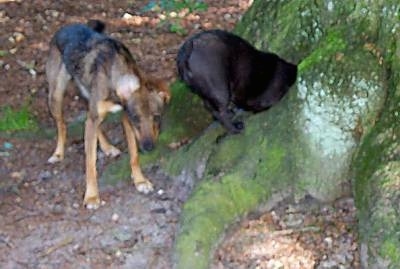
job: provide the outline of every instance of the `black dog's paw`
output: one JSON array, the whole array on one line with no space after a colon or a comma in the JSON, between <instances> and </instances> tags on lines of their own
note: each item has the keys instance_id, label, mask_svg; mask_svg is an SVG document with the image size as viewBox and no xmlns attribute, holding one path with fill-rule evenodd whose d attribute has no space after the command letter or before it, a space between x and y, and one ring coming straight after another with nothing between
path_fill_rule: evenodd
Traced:
<instances>
[{"instance_id":1,"label":"black dog's paw","mask_svg":"<svg viewBox=\"0 0 400 269\"><path fill-rule=\"evenodd\" d=\"M223 139L229 135L233 135L241 133L241 132L245 127L243 122L241 121L234 121L236 122L232 122L232 124L231 128L228 129L228 132L223 133L225 134L220 135L216 138L216 142L217 144L221 142Z\"/></svg>"},{"instance_id":2,"label":"black dog's paw","mask_svg":"<svg viewBox=\"0 0 400 269\"><path fill-rule=\"evenodd\" d=\"M243 122L241 121L235 121L234 123L233 121L233 126L234 126L237 131L238 129L238 132L242 131L245 127Z\"/></svg>"},{"instance_id":3,"label":"black dog's paw","mask_svg":"<svg viewBox=\"0 0 400 269\"><path fill-rule=\"evenodd\" d=\"M241 133L241 132L244 128L244 123L241 121L235 121L231 123L228 129L229 134L237 134Z\"/></svg>"}]
</instances>

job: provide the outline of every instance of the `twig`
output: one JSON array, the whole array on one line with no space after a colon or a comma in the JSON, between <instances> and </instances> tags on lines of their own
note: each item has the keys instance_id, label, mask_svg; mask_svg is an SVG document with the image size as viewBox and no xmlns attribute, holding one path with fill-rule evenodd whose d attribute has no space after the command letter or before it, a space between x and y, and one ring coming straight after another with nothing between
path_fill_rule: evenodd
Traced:
<instances>
[{"instance_id":1,"label":"twig","mask_svg":"<svg viewBox=\"0 0 400 269\"><path fill-rule=\"evenodd\" d=\"M271 232L271 237L281 236L294 234L295 233L315 232L320 232L320 228L315 226L307 226L309 227L304 227L296 229L288 229L275 231Z\"/></svg>"},{"instance_id":2,"label":"twig","mask_svg":"<svg viewBox=\"0 0 400 269\"><path fill-rule=\"evenodd\" d=\"M42 252L39 256L41 258L50 254L55 251L72 243L73 242L73 238L71 237L67 237L57 244L53 246L48 248L46 251Z\"/></svg>"},{"instance_id":3,"label":"twig","mask_svg":"<svg viewBox=\"0 0 400 269\"><path fill-rule=\"evenodd\" d=\"M5 238L1 236L0 237L0 243L4 243L7 247L12 248L14 248L14 245L7 239L9 238Z\"/></svg>"}]
</instances>

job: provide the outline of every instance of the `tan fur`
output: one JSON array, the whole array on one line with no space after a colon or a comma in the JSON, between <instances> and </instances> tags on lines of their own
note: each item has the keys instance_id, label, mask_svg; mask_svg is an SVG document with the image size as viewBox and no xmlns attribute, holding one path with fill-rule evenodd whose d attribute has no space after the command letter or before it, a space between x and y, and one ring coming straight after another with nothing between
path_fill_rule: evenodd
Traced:
<instances>
[{"instance_id":1,"label":"tan fur","mask_svg":"<svg viewBox=\"0 0 400 269\"><path fill-rule=\"evenodd\" d=\"M158 127L154 122L154 117L159 115L164 104L169 101L170 93L166 83L156 79L148 78L142 74L127 50L116 51L113 57L105 59L104 68L93 72L93 65L101 51L110 48L100 46L89 52L82 61L81 74L71 76L62 60L61 54L55 45L51 43L50 52L46 67L46 73L49 85L49 103L50 111L56 122L57 128L57 145L53 154L47 162L53 163L61 161L64 157L66 138L66 127L63 117L62 107L64 94L68 83L72 78L84 97L88 98L88 110L84 133L86 177L86 189L83 203L89 208L97 208L101 202L98 189L96 165L98 140L101 150L108 156L114 157L120 154L120 150L109 143L101 128L101 124L108 112L115 112L122 110L122 122L128 145L128 149L131 159L130 163L133 181L138 191L147 193L153 190L153 185L143 174L139 165L138 148L137 144L156 141L159 132ZM125 108L135 108L136 116L140 118L140 126L135 126Z\"/></svg>"}]
</instances>

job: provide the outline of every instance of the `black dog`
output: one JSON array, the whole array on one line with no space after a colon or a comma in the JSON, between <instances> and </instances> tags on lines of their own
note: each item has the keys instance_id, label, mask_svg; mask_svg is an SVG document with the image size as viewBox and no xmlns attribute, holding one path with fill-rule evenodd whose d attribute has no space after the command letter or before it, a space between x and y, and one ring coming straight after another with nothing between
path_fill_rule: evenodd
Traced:
<instances>
[{"instance_id":1,"label":"black dog","mask_svg":"<svg viewBox=\"0 0 400 269\"><path fill-rule=\"evenodd\" d=\"M267 109L279 101L286 93L296 80L297 72L297 66L282 59L275 54L259 51L242 38L226 31L218 30L203 31L189 39L180 48L177 58L177 65L180 78L197 94L203 99L206 107L219 122L231 133L239 133L244 127L242 122L232 122L233 114L231 108L232 103L242 109L255 112Z\"/></svg>"}]
</instances>

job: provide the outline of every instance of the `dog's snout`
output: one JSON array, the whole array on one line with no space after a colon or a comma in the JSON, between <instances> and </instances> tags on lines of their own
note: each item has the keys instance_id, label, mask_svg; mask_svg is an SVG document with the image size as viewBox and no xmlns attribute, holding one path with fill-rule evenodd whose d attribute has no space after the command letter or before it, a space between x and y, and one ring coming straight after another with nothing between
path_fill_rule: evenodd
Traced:
<instances>
[{"instance_id":1,"label":"dog's snout","mask_svg":"<svg viewBox=\"0 0 400 269\"><path fill-rule=\"evenodd\" d=\"M154 144L152 140L148 139L147 139L143 141L142 146L143 150L148 151L152 151L154 148Z\"/></svg>"}]
</instances>

